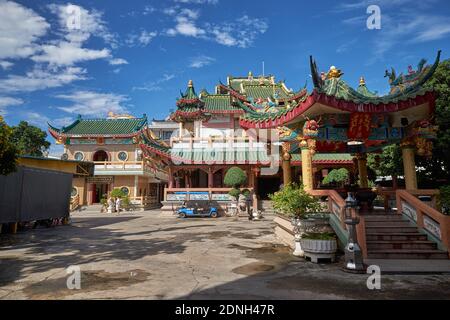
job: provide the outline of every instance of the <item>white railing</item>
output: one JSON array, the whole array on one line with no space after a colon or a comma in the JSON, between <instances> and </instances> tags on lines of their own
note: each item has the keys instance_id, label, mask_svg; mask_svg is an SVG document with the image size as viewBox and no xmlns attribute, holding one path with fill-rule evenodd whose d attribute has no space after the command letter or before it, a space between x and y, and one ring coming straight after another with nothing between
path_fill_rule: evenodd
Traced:
<instances>
[{"instance_id":1,"label":"white railing","mask_svg":"<svg viewBox=\"0 0 450 320\"><path fill-rule=\"evenodd\" d=\"M94 161L95 168L94 175L111 174L121 174L119 173L128 174L142 174L145 172L151 172L150 167L143 161Z\"/></svg>"}]
</instances>

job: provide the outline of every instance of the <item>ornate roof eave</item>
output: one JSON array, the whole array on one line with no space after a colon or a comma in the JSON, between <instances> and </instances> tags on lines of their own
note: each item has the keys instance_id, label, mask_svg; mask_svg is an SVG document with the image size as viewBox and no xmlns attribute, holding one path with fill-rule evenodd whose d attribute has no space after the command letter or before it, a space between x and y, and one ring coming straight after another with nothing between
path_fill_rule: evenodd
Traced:
<instances>
[{"instance_id":1,"label":"ornate roof eave","mask_svg":"<svg viewBox=\"0 0 450 320\"><path fill-rule=\"evenodd\" d=\"M353 112L386 113L391 113L415 107L429 102L430 113L434 110L435 102L435 96L433 91L426 91L413 97L405 97L405 99L394 102L380 103L376 104L372 103L358 103L341 99L338 99L334 96L328 95L320 93L315 89L306 99L287 111L272 114L252 112L253 116L257 115L260 119L249 119L244 116L240 120L240 125L244 128L272 128L284 125L289 122L300 116L309 109L316 103L318 103L335 108L342 111Z\"/></svg>"},{"instance_id":2,"label":"ornate roof eave","mask_svg":"<svg viewBox=\"0 0 450 320\"><path fill-rule=\"evenodd\" d=\"M169 118L173 121L180 122L185 119L194 120L198 120L207 119L210 117L209 112L206 112L202 109L200 109L196 111L184 111L178 110L170 114Z\"/></svg>"},{"instance_id":3,"label":"ornate roof eave","mask_svg":"<svg viewBox=\"0 0 450 320\"><path fill-rule=\"evenodd\" d=\"M144 129L134 132L130 134L74 134L58 133L56 136L53 134L51 129L49 129L49 131L55 139L56 138L60 137L65 138L132 138L137 136L142 133Z\"/></svg>"},{"instance_id":4,"label":"ornate roof eave","mask_svg":"<svg viewBox=\"0 0 450 320\"><path fill-rule=\"evenodd\" d=\"M225 85L221 83L219 84L219 88L223 89L229 92L231 96L232 96L238 99L243 102L248 102L247 98L236 91L228 86Z\"/></svg>"},{"instance_id":5,"label":"ornate roof eave","mask_svg":"<svg viewBox=\"0 0 450 320\"><path fill-rule=\"evenodd\" d=\"M199 98L189 99L182 98L178 100L177 99L176 105L179 107L183 107L184 105L193 106L198 106L203 107L205 103L200 99Z\"/></svg>"},{"instance_id":6,"label":"ornate roof eave","mask_svg":"<svg viewBox=\"0 0 450 320\"><path fill-rule=\"evenodd\" d=\"M305 87L298 92L296 93L292 96L288 98L280 99L277 100L280 102L288 102L300 99L301 98L308 94L307 90Z\"/></svg>"}]
</instances>

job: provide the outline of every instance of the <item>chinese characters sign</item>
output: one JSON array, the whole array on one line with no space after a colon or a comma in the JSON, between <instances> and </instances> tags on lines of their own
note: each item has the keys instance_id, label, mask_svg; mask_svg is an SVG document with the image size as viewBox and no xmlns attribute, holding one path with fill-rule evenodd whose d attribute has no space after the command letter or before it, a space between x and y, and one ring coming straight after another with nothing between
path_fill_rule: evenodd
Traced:
<instances>
[{"instance_id":1,"label":"chinese characters sign","mask_svg":"<svg viewBox=\"0 0 450 320\"><path fill-rule=\"evenodd\" d=\"M367 140L370 134L371 127L371 123L372 115L369 113L352 113L350 117L348 133L347 134L349 139Z\"/></svg>"}]
</instances>

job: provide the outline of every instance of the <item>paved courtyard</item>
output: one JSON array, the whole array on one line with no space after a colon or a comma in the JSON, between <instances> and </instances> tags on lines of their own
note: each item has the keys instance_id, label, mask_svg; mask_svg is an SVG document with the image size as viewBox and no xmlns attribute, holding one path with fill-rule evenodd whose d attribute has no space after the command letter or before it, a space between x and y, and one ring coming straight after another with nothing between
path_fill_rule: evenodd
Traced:
<instances>
[{"instance_id":1,"label":"paved courtyard","mask_svg":"<svg viewBox=\"0 0 450 320\"><path fill-rule=\"evenodd\" d=\"M158 210L144 212L110 215L86 211L74 213L71 225L47 229L39 229L0 237L0 299L172 299L176 298L199 299L385 299L399 298L440 299L450 299L450 275L382 275L381 290L369 290L366 285L367 275L347 274L341 270L341 264L313 264L290 255L290 249L283 245L274 237L272 217L262 221L234 220L230 218L206 219L182 219L162 216ZM81 273L81 290L69 290L66 286L66 268L72 265L80 266Z\"/></svg>"}]
</instances>

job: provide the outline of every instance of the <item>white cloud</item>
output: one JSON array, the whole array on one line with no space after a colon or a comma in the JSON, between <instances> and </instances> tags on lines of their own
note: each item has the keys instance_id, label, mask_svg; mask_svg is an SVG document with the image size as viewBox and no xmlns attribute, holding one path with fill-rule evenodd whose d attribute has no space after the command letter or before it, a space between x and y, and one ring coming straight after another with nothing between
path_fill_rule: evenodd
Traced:
<instances>
[{"instance_id":1,"label":"white cloud","mask_svg":"<svg viewBox=\"0 0 450 320\"><path fill-rule=\"evenodd\" d=\"M48 151L49 155L49 156L54 157L60 158L64 152L64 146L65 145L52 143Z\"/></svg>"},{"instance_id":2,"label":"white cloud","mask_svg":"<svg viewBox=\"0 0 450 320\"><path fill-rule=\"evenodd\" d=\"M96 50L79 47L77 43L62 41L56 45L41 45L42 53L31 58L33 61L49 63L50 66L56 65L57 66L69 66L74 64L80 62L98 59L107 58L111 56L111 54L109 50L105 48L101 50Z\"/></svg>"},{"instance_id":3,"label":"white cloud","mask_svg":"<svg viewBox=\"0 0 450 320\"><path fill-rule=\"evenodd\" d=\"M384 58L385 54L397 46L400 45L404 46L408 44L414 44L431 41L443 38L450 35L450 18L428 14L420 14L413 16L408 12L403 11L394 17L384 14L382 20L382 29L377 33L373 39L373 55L368 64Z\"/></svg>"},{"instance_id":4,"label":"white cloud","mask_svg":"<svg viewBox=\"0 0 450 320\"><path fill-rule=\"evenodd\" d=\"M141 14L146 15L148 15L155 12L156 10L157 9L152 6L148 5L147 4L144 8L143 13Z\"/></svg>"},{"instance_id":5,"label":"white cloud","mask_svg":"<svg viewBox=\"0 0 450 320\"><path fill-rule=\"evenodd\" d=\"M4 96L0 96L0 115L6 115L7 113L7 107L19 105L23 104L25 102L21 99Z\"/></svg>"},{"instance_id":6,"label":"white cloud","mask_svg":"<svg viewBox=\"0 0 450 320\"><path fill-rule=\"evenodd\" d=\"M1 61L0 62L0 66L3 70L7 70L13 66L14 64L12 62L4 60L3 60Z\"/></svg>"},{"instance_id":7,"label":"white cloud","mask_svg":"<svg viewBox=\"0 0 450 320\"><path fill-rule=\"evenodd\" d=\"M61 30L65 33L65 37L67 41L75 43L81 43L89 39L92 35L101 38L113 48L117 46L118 41L117 36L109 31L106 23L103 19L103 13L94 9L88 10L80 6L69 4L62 5L54 4L47 6L50 8L51 12L57 15L59 19L59 23ZM79 28L68 27L68 21L72 21L73 13L74 12L71 8L75 7L78 8L80 14L79 21Z\"/></svg>"},{"instance_id":8,"label":"white cloud","mask_svg":"<svg viewBox=\"0 0 450 320\"><path fill-rule=\"evenodd\" d=\"M110 93L100 93L92 91L77 91L71 94L64 94L58 95L55 97L72 102L73 104L69 106L59 107L57 108L63 111L74 114L103 117L110 111L117 113L121 113L128 112L127 108L122 104L128 100L127 96Z\"/></svg>"},{"instance_id":9,"label":"white cloud","mask_svg":"<svg viewBox=\"0 0 450 320\"><path fill-rule=\"evenodd\" d=\"M142 46L142 47L146 46L152 41L154 37L156 37L158 33L155 31L151 31L141 30L141 32L139 33L135 33L129 34L126 40L125 41L126 44L131 47L136 46Z\"/></svg>"},{"instance_id":10,"label":"white cloud","mask_svg":"<svg viewBox=\"0 0 450 320\"><path fill-rule=\"evenodd\" d=\"M164 74L162 77L154 81L146 83L142 86L136 86L131 89L136 90L141 90L150 92L163 90L162 86L161 85L166 82L170 81L171 79L175 78L175 74Z\"/></svg>"},{"instance_id":11,"label":"white cloud","mask_svg":"<svg viewBox=\"0 0 450 320\"><path fill-rule=\"evenodd\" d=\"M10 75L6 78L0 79L0 92L17 92L24 91L28 92L32 91L58 87L65 85L77 80L84 80L85 78L86 70L78 67L69 67L65 68L58 68L52 71L40 68L35 68L31 71L26 73L24 76L18 75Z\"/></svg>"},{"instance_id":12,"label":"white cloud","mask_svg":"<svg viewBox=\"0 0 450 320\"><path fill-rule=\"evenodd\" d=\"M218 43L227 46L237 46L243 48L250 47L258 36L265 33L268 29L268 25L266 21L262 19L254 18L245 15L232 22L227 22L219 24L208 24L207 29L211 31L214 40Z\"/></svg>"},{"instance_id":13,"label":"white cloud","mask_svg":"<svg viewBox=\"0 0 450 320\"><path fill-rule=\"evenodd\" d=\"M151 41L157 34L156 32L148 32L144 30L145 31L142 31L138 39L139 43L144 46L148 45Z\"/></svg>"},{"instance_id":14,"label":"white cloud","mask_svg":"<svg viewBox=\"0 0 450 320\"><path fill-rule=\"evenodd\" d=\"M196 21L199 17L199 10L184 9L177 11L173 8L168 11L167 10L166 14L173 15L175 14L175 20L176 24L174 27L167 30L166 34L170 36L182 35L186 36L197 37L205 35L206 31L196 25Z\"/></svg>"},{"instance_id":15,"label":"white cloud","mask_svg":"<svg viewBox=\"0 0 450 320\"><path fill-rule=\"evenodd\" d=\"M116 59L111 59L109 62L110 65L119 65L128 64L128 61L124 60L126 59L118 58L114 58Z\"/></svg>"},{"instance_id":16,"label":"white cloud","mask_svg":"<svg viewBox=\"0 0 450 320\"><path fill-rule=\"evenodd\" d=\"M47 122L49 122L49 118L46 116L37 112L33 111L28 111L21 114L21 118L33 125L37 126L41 128L46 128L47 126Z\"/></svg>"},{"instance_id":17,"label":"white cloud","mask_svg":"<svg viewBox=\"0 0 450 320\"><path fill-rule=\"evenodd\" d=\"M32 10L24 7L14 2L6 1L0 1L0 59L9 58L25 58L35 53L38 48L36 41L46 33L50 25L46 21L44 18L38 15Z\"/></svg>"},{"instance_id":18,"label":"white cloud","mask_svg":"<svg viewBox=\"0 0 450 320\"><path fill-rule=\"evenodd\" d=\"M49 119L51 120L49 122L53 125L57 127L61 127L69 125L73 123L74 121L75 120L71 117L61 117L63 118Z\"/></svg>"},{"instance_id":19,"label":"white cloud","mask_svg":"<svg viewBox=\"0 0 450 320\"><path fill-rule=\"evenodd\" d=\"M173 16L176 23L174 27L165 30L165 35L170 36L175 36L180 35L211 40L226 46L235 46L245 48L250 47L258 36L265 33L268 28L268 24L265 19L253 18L245 15L231 22L215 23L207 23L199 24L200 11L190 9L174 7L164 9L164 13L170 16Z\"/></svg>"},{"instance_id":20,"label":"white cloud","mask_svg":"<svg viewBox=\"0 0 450 320\"><path fill-rule=\"evenodd\" d=\"M201 68L210 64L216 61L216 59L205 55L199 55L201 56L194 57L190 59L190 64L188 65L192 68Z\"/></svg>"}]
</instances>

